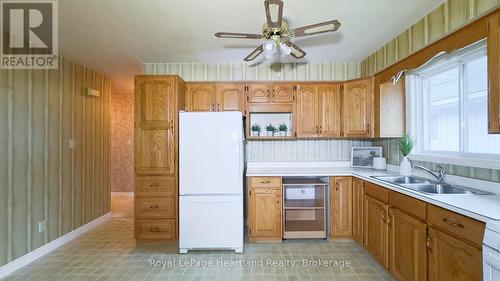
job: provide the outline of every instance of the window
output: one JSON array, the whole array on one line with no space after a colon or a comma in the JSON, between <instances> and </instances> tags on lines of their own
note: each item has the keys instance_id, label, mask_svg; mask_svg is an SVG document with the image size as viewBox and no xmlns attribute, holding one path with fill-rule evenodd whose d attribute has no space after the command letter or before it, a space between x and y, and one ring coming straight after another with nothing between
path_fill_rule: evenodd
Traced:
<instances>
[{"instance_id":1,"label":"window","mask_svg":"<svg viewBox=\"0 0 500 281\"><path fill-rule=\"evenodd\" d=\"M490 158L494 160L500 160L500 135L488 135L488 121L487 100L488 96L487 65L487 54L485 42L481 42L450 55L441 56L421 68L408 72L407 79L407 85L410 133L417 138L416 154L431 156L432 155L444 155L457 158ZM421 159L417 156L412 158L419 160L433 161L433 159ZM438 161L443 159L434 159Z\"/></svg>"}]
</instances>

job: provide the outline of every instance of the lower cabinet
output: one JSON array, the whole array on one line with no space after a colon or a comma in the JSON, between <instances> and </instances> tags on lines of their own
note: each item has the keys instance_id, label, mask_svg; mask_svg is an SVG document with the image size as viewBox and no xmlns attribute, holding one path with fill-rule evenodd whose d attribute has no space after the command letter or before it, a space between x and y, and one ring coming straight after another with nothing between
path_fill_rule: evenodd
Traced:
<instances>
[{"instance_id":1,"label":"lower cabinet","mask_svg":"<svg viewBox=\"0 0 500 281\"><path fill-rule=\"evenodd\" d=\"M427 280L427 257L426 253L427 227L425 223L396 209L390 208L389 213L389 269L396 279L402 281L423 281Z\"/></svg>"},{"instance_id":2,"label":"lower cabinet","mask_svg":"<svg viewBox=\"0 0 500 281\"><path fill-rule=\"evenodd\" d=\"M352 237L352 205L353 201L352 186L352 177L332 177L330 182L331 186L330 190L331 214L331 238L348 238Z\"/></svg>"},{"instance_id":3,"label":"lower cabinet","mask_svg":"<svg viewBox=\"0 0 500 281\"><path fill-rule=\"evenodd\" d=\"M364 186L364 182L361 180L353 177L352 182L352 188L353 194L352 203L353 201L352 207L353 211L352 222L352 234L353 238L358 244L362 245L364 244L363 240L363 216Z\"/></svg>"},{"instance_id":4,"label":"lower cabinet","mask_svg":"<svg viewBox=\"0 0 500 281\"><path fill-rule=\"evenodd\" d=\"M429 227L428 255L429 261L429 281L440 281L444 280L463 281L473 281L482 280L482 251L471 244L446 233L434 227Z\"/></svg>"},{"instance_id":5,"label":"lower cabinet","mask_svg":"<svg viewBox=\"0 0 500 281\"><path fill-rule=\"evenodd\" d=\"M277 187L254 187L250 186L248 191L249 223L249 236L251 241L268 240L282 240L282 195L281 186Z\"/></svg>"},{"instance_id":6,"label":"lower cabinet","mask_svg":"<svg viewBox=\"0 0 500 281\"><path fill-rule=\"evenodd\" d=\"M373 256L376 259L387 268L389 260L388 249L388 238L389 234L388 217L388 205L385 203L365 194L364 201L364 244L366 248Z\"/></svg>"}]
</instances>

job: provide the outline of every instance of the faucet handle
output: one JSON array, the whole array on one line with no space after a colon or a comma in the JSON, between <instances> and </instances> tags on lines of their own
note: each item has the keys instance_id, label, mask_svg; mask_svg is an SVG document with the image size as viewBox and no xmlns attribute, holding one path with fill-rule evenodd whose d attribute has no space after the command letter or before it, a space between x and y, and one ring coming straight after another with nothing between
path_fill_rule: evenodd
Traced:
<instances>
[{"instance_id":1,"label":"faucet handle","mask_svg":"<svg viewBox=\"0 0 500 281\"><path fill-rule=\"evenodd\" d=\"M445 178L446 171L443 166L438 163L435 163L436 167L437 165L439 177L442 182L444 182L444 178Z\"/></svg>"}]
</instances>

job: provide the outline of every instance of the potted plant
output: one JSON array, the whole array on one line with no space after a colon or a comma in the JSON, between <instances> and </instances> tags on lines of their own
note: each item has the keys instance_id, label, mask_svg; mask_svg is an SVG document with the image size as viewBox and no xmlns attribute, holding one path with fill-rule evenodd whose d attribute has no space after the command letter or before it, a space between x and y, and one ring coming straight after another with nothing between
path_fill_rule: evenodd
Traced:
<instances>
[{"instance_id":1,"label":"potted plant","mask_svg":"<svg viewBox=\"0 0 500 281\"><path fill-rule=\"evenodd\" d=\"M279 134L280 136L285 137L287 136L288 128L288 126L284 123L283 123L278 126Z\"/></svg>"},{"instance_id":2,"label":"potted plant","mask_svg":"<svg viewBox=\"0 0 500 281\"><path fill-rule=\"evenodd\" d=\"M260 135L261 130L261 126L258 124L253 124L251 127L251 136L254 137L259 137Z\"/></svg>"},{"instance_id":3,"label":"potted plant","mask_svg":"<svg viewBox=\"0 0 500 281\"><path fill-rule=\"evenodd\" d=\"M270 137L274 136L274 131L275 133L276 129L272 124L270 124L266 126L267 136Z\"/></svg>"},{"instance_id":4,"label":"potted plant","mask_svg":"<svg viewBox=\"0 0 500 281\"><path fill-rule=\"evenodd\" d=\"M404 136L399 139L399 145L400 151L403 156L403 158L400 164L400 174L404 176L411 176L412 172L412 165L408 157L416 142L416 140L411 136L407 134L404 135Z\"/></svg>"}]
</instances>

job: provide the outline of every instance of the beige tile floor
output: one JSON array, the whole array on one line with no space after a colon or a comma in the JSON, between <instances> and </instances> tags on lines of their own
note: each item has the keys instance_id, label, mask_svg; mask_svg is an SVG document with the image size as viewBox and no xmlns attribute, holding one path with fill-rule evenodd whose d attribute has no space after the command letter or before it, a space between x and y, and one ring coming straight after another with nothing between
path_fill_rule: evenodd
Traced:
<instances>
[{"instance_id":1,"label":"beige tile floor","mask_svg":"<svg viewBox=\"0 0 500 281\"><path fill-rule=\"evenodd\" d=\"M282 243L264 244L246 243L244 254L238 254L228 251L194 251L182 256L177 253L177 245L173 243L152 243L136 242L133 238L133 220L129 217L113 217L108 221L11 275L5 280L225 280L229 281L240 280L287 280L291 281L312 280L354 281L369 280L394 280L365 250L353 242L347 241L332 242L321 240L288 240ZM304 266L303 261L310 262L318 260L330 262L330 266ZM271 262L279 263L296 262L295 266L271 266ZM350 262L350 266L335 266L336 261ZM151 266L152 261L165 265ZM232 266L222 266L223 262L232 264ZM243 266L239 264L244 262L252 264Z\"/></svg>"}]
</instances>

